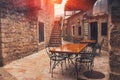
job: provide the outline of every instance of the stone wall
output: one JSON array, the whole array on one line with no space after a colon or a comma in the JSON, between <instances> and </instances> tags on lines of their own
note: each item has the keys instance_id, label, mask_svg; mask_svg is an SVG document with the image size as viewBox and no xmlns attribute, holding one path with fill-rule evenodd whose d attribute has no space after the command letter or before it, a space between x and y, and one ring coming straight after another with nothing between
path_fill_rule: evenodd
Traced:
<instances>
[{"instance_id":1,"label":"stone wall","mask_svg":"<svg viewBox=\"0 0 120 80\"><path fill-rule=\"evenodd\" d=\"M4 13L0 13L3 15L0 18L1 22L0 27L0 51L1 51L0 55L1 61L0 59L1 64L0 65L6 64L12 61L26 56L35 53L33 52L38 52L38 51L43 49L45 48L45 44L49 41L49 39L51 32L54 20L54 6L52 1L46 0L42 0L42 9L40 10L39 11L37 16L29 16L29 19L28 16L24 15L24 13L18 13L14 12L12 15L9 10L8 12L7 9L4 9L5 12L7 12L4 16ZM38 25L39 22L43 22L44 24L44 38L45 38L44 42L39 43ZM32 14L32 12L29 13ZM35 18L36 20L33 19Z\"/></svg>"},{"instance_id":2,"label":"stone wall","mask_svg":"<svg viewBox=\"0 0 120 80\"><path fill-rule=\"evenodd\" d=\"M30 24L27 20L22 22L18 21L17 23L17 16L15 15L11 15L7 14L5 18L1 18L1 45L2 51L3 63L5 63L5 64L11 61L22 57L30 54L37 51L38 50L37 43L37 38L36 33L37 35L37 30L36 25L34 25ZM16 20L9 19L11 18L9 16L16 18Z\"/></svg>"},{"instance_id":3,"label":"stone wall","mask_svg":"<svg viewBox=\"0 0 120 80\"><path fill-rule=\"evenodd\" d=\"M50 0L51 1L47 0L43 0L43 4L44 3L42 8L43 9L39 11L38 22L43 22L44 24L44 40L45 38L44 42L39 43L38 41L38 48L39 50L44 49L46 44L48 44L52 30L52 29L54 25L54 4L53 6L54 3ZM36 35L39 36L39 34ZM37 32L38 34L38 31ZM38 37L37 38L38 40Z\"/></svg>"},{"instance_id":4,"label":"stone wall","mask_svg":"<svg viewBox=\"0 0 120 80\"><path fill-rule=\"evenodd\" d=\"M120 78L120 24L115 24L115 25L111 32L111 37L110 42L112 49L111 48L110 62L111 73L110 74L110 80L119 80Z\"/></svg>"},{"instance_id":5,"label":"stone wall","mask_svg":"<svg viewBox=\"0 0 120 80\"><path fill-rule=\"evenodd\" d=\"M110 38L111 51L110 58L110 65L111 71L110 76L110 80L119 80L120 78L120 17L119 19L120 15L120 4L119 6L120 2L119 0L112 0L114 1L110 0L110 4L111 16L111 21L112 25L111 29Z\"/></svg>"}]
</instances>

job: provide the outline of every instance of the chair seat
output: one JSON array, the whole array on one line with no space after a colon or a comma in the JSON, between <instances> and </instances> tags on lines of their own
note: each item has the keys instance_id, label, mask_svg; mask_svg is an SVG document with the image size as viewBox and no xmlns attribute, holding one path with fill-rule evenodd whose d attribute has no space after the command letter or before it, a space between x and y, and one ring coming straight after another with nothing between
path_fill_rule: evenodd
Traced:
<instances>
[{"instance_id":1,"label":"chair seat","mask_svg":"<svg viewBox=\"0 0 120 80\"><path fill-rule=\"evenodd\" d=\"M77 60L78 62L85 61L92 61L92 59L88 59L82 58L78 58Z\"/></svg>"},{"instance_id":2,"label":"chair seat","mask_svg":"<svg viewBox=\"0 0 120 80\"><path fill-rule=\"evenodd\" d=\"M51 60L58 61L66 60L64 59L67 57L62 56L51 56Z\"/></svg>"},{"instance_id":3,"label":"chair seat","mask_svg":"<svg viewBox=\"0 0 120 80\"><path fill-rule=\"evenodd\" d=\"M91 59L83 58L78 58L77 57L76 62L83 63L89 63L93 61L92 57Z\"/></svg>"},{"instance_id":4,"label":"chair seat","mask_svg":"<svg viewBox=\"0 0 120 80\"><path fill-rule=\"evenodd\" d=\"M79 69L81 70L81 65L84 64L85 64L87 69L90 70L92 70L93 60L94 60L94 56L92 56L92 53L82 53L80 57L76 59L76 63L75 67L77 75L77 79L78 79Z\"/></svg>"}]
</instances>

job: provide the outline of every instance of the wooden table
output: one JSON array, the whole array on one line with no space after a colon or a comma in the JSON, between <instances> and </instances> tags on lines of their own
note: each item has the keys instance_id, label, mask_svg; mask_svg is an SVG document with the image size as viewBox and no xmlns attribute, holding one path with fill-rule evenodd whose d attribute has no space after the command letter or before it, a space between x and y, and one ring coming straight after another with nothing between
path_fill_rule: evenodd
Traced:
<instances>
[{"instance_id":1,"label":"wooden table","mask_svg":"<svg viewBox=\"0 0 120 80\"><path fill-rule=\"evenodd\" d=\"M91 40L89 39L85 40L86 39L82 40L81 39L80 43L87 43L88 44L88 48L87 46L86 51L92 51L92 50L94 47L96 43L96 40Z\"/></svg>"},{"instance_id":2,"label":"wooden table","mask_svg":"<svg viewBox=\"0 0 120 80\"><path fill-rule=\"evenodd\" d=\"M61 54L65 54L67 59L68 59L68 63L70 66L70 62L74 65L75 65L73 61L71 60L74 59L70 57L74 55L76 56L73 58L76 58L79 53L80 55L80 52L89 44L85 43L80 43L78 44L66 44L59 47L56 47L50 48L49 52L54 53L52 54L57 54L57 53L61 55ZM65 64L66 66L66 63Z\"/></svg>"},{"instance_id":3,"label":"wooden table","mask_svg":"<svg viewBox=\"0 0 120 80\"><path fill-rule=\"evenodd\" d=\"M85 43L81 43L77 44L66 44L59 47L52 48L51 47L50 52L55 53L63 53L74 54L78 54L89 44Z\"/></svg>"},{"instance_id":4,"label":"wooden table","mask_svg":"<svg viewBox=\"0 0 120 80\"><path fill-rule=\"evenodd\" d=\"M81 40L80 43L96 43L96 40Z\"/></svg>"}]
</instances>

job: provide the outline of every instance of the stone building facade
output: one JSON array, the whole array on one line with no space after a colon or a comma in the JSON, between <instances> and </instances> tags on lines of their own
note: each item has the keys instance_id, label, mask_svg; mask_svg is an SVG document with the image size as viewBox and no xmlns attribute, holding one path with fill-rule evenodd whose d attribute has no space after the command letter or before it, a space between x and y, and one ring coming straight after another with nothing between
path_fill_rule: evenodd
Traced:
<instances>
[{"instance_id":1,"label":"stone building facade","mask_svg":"<svg viewBox=\"0 0 120 80\"><path fill-rule=\"evenodd\" d=\"M119 80L120 78L120 0L96 0L99 2L96 2L96 7L97 7L95 11L99 14L97 14L92 16L91 15L87 15L84 21L84 17L83 19L83 25L85 29L85 31L84 30L82 31L86 33L82 34L85 35L87 34L87 38L92 39L92 37L88 35L92 35L90 34L92 33L90 28L92 28L89 26L94 25L96 25L98 29L96 30L99 30L95 32L99 33L97 35L97 41L100 42L103 37L105 39L103 47L104 50L108 51L110 59L110 76L109 80ZM72 33L72 28L68 26L68 28L66 31L64 28L64 30L66 33L66 35L64 35L64 39L67 40L66 38L67 36L68 35L69 41L73 41L72 35L69 35L70 34ZM71 21L76 21L76 18L75 17L71 17ZM77 18L78 18L83 15L78 15ZM77 24L78 23L73 22L73 24ZM68 18L68 24L69 22L70 18L69 20ZM67 26L66 24L64 27ZM87 14L87 13L88 12L84 13ZM70 36L70 39L69 37Z\"/></svg>"},{"instance_id":2,"label":"stone building facade","mask_svg":"<svg viewBox=\"0 0 120 80\"><path fill-rule=\"evenodd\" d=\"M77 13L69 17L69 18L66 19L66 23L65 22L63 27L63 38L64 40L71 41L72 42L73 41L74 42L74 40L76 40L76 38L81 38L83 36L81 32L81 28L83 28L81 27L82 26L82 22L81 21L82 21L82 15L83 15L83 12L79 12L79 13ZM80 27L80 30L77 28ZM80 31L80 34L79 34L79 31ZM79 30L79 31L78 30Z\"/></svg>"},{"instance_id":3,"label":"stone building facade","mask_svg":"<svg viewBox=\"0 0 120 80\"><path fill-rule=\"evenodd\" d=\"M67 22L68 23L64 24L63 32L64 30L64 40L66 40L74 42L79 42L80 39L84 39L84 38L97 40L98 43L100 43L104 37L104 49L108 50L106 49L109 49L105 47L109 44L107 42L108 34L107 36L108 29L107 31L108 23L108 19L107 15L98 16L94 16L92 15L92 11L90 10L91 11L82 12L82 11L74 15L73 15L65 20L67 20Z\"/></svg>"},{"instance_id":4,"label":"stone building facade","mask_svg":"<svg viewBox=\"0 0 120 80\"><path fill-rule=\"evenodd\" d=\"M44 48L46 44L49 40L51 32L54 22L54 4L52 0L41 0L40 7L42 9L36 10L34 10L34 9L28 12L23 7L19 7L19 9L14 8L12 4L8 2L12 2L10 0L6 1L2 0L3 1L0 1L1 6L2 4L4 5L0 7L1 9L0 14L0 64L1 66L8 63L12 61L23 57L34 53ZM7 2L9 3L6 3Z\"/></svg>"}]
</instances>

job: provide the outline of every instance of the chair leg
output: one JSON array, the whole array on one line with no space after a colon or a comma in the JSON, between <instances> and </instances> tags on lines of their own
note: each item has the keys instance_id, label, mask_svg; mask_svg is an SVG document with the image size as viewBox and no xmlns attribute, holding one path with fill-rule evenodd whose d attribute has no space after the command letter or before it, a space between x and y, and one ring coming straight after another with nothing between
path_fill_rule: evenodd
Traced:
<instances>
[{"instance_id":1,"label":"chair leg","mask_svg":"<svg viewBox=\"0 0 120 80\"><path fill-rule=\"evenodd\" d=\"M94 63L92 61L90 64L90 69L88 70L92 71L93 69Z\"/></svg>"},{"instance_id":2,"label":"chair leg","mask_svg":"<svg viewBox=\"0 0 120 80\"><path fill-rule=\"evenodd\" d=\"M66 71L67 69L66 58L65 60L65 63Z\"/></svg>"},{"instance_id":3,"label":"chair leg","mask_svg":"<svg viewBox=\"0 0 120 80\"><path fill-rule=\"evenodd\" d=\"M99 51L99 56L103 55L102 54L101 51L101 47Z\"/></svg>"},{"instance_id":4,"label":"chair leg","mask_svg":"<svg viewBox=\"0 0 120 80\"><path fill-rule=\"evenodd\" d=\"M63 62L61 62L61 67L62 73L63 75Z\"/></svg>"},{"instance_id":5,"label":"chair leg","mask_svg":"<svg viewBox=\"0 0 120 80\"><path fill-rule=\"evenodd\" d=\"M52 67L51 72L51 76L53 79L53 70L55 69L56 65L56 61L55 60L52 66L51 64Z\"/></svg>"},{"instance_id":6,"label":"chair leg","mask_svg":"<svg viewBox=\"0 0 120 80\"><path fill-rule=\"evenodd\" d=\"M91 69L90 68L90 64L88 63L86 63L87 70Z\"/></svg>"},{"instance_id":7,"label":"chair leg","mask_svg":"<svg viewBox=\"0 0 120 80\"><path fill-rule=\"evenodd\" d=\"M73 59L68 58L68 64L70 69L70 64L71 62L74 66L75 65L73 61L71 60Z\"/></svg>"},{"instance_id":8,"label":"chair leg","mask_svg":"<svg viewBox=\"0 0 120 80\"><path fill-rule=\"evenodd\" d=\"M73 63L72 59L69 58L69 59L74 66L74 61Z\"/></svg>"},{"instance_id":9,"label":"chair leg","mask_svg":"<svg viewBox=\"0 0 120 80\"><path fill-rule=\"evenodd\" d=\"M50 62L50 66L49 73L51 73L51 59Z\"/></svg>"},{"instance_id":10,"label":"chair leg","mask_svg":"<svg viewBox=\"0 0 120 80\"><path fill-rule=\"evenodd\" d=\"M68 57L68 63L70 69L70 62Z\"/></svg>"},{"instance_id":11,"label":"chair leg","mask_svg":"<svg viewBox=\"0 0 120 80\"><path fill-rule=\"evenodd\" d=\"M53 71L58 64L60 63L61 65L62 75L63 73L63 62L58 61L54 61L53 65L52 66L51 73L51 77L53 77Z\"/></svg>"},{"instance_id":12,"label":"chair leg","mask_svg":"<svg viewBox=\"0 0 120 80\"><path fill-rule=\"evenodd\" d=\"M89 71L91 71L93 67L92 63L89 63Z\"/></svg>"},{"instance_id":13,"label":"chair leg","mask_svg":"<svg viewBox=\"0 0 120 80\"><path fill-rule=\"evenodd\" d=\"M51 76L53 79L53 70L52 68Z\"/></svg>"},{"instance_id":14,"label":"chair leg","mask_svg":"<svg viewBox=\"0 0 120 80\"><path fill-rule=\"evenodd\" d=\"M78 66L76 62L75 64L76 76L77 80L78 80L78 73L79 75Z\"/></svg>"},{"instance_id":15,"label":"chair leg","mask_svg":"<svg viewBox=\"0 0 120 80\"><path fill-rule=\"evenodd\" d=\"M54 67L52 65L51 74L52 79L53 77L53 71Z\"/></svg>"}]
</instances>

